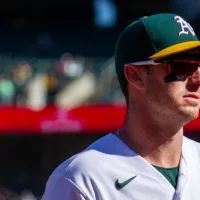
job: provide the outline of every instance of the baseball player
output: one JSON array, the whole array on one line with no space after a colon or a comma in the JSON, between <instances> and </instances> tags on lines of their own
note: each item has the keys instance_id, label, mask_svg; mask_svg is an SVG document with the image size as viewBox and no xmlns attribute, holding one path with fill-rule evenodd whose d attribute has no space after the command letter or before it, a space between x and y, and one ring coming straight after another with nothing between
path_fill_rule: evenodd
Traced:
<instances>
[{"instance_id":1,"label":"baseball player","mask_svg":"<svg viewBox=\"0 0 200 200\"><path fill-rule=\"evenodd\" d=\"M200 200L200 145L196 142L189 139L183 136L183 126L192 120L198 117L200 104L200 50L198 49L200 43L192 27L180 16L173 14L166 14L164 13L142 18L130 24L121 34L116 45L115 60L116 71L119 82L126 99L127 105L127 112L124 124L117 132L108 134L92 144L85 150L62 163L52 174L47 182L45 191L42 200L163 200Z\"/></svg>"}]
</instances>

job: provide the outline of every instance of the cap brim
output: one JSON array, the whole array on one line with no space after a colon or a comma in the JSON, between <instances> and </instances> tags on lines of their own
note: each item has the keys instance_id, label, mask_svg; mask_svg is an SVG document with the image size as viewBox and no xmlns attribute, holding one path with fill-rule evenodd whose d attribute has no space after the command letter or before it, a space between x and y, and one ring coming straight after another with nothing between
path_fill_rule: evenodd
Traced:
<instances>
[{"instance_id":1,"label":"cap brim","mask_svg":"<svg viewBox=\"0 0 200 200\"><path fill-rule=\"evenodd\" d=\"M170 56L181 53L185 51L187 51L200 46L200 41L187 41L189 42L185 42L174 45L164 49L149 57L149 59L160 59Z\"/></svg>"}]
</instances>

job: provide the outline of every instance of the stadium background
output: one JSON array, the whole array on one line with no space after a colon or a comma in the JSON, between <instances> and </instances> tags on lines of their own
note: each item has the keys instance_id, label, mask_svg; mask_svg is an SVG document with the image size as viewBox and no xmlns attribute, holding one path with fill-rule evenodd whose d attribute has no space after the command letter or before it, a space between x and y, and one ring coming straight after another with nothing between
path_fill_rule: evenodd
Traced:
<instances>
[{"instance_id":1,"label":"stadium background","mask_svg":"<svg viewBox=\"0 0 200 200\"><path fill-rule=\"evenodd\" d=\"M63 161L86 147L93 141L112 131L116 130L122 125L125 113L125 102L122 94L119 89L114 70L114 49L117 38L124 27L132 21L139 17L162 12L174 12L181 15L192 24L199 36L200 4L197 0L165 0L161 1L155 0L76 0L56 1L34 0L26 1L20 0L16 2L12 0L0 1L0 200L8 199L23 200L39 200L44 191L46 181L54 168ZM185 131L187 136L200 142L200 122L198 118L186 126Z\"/></svg>"}]
</instances>

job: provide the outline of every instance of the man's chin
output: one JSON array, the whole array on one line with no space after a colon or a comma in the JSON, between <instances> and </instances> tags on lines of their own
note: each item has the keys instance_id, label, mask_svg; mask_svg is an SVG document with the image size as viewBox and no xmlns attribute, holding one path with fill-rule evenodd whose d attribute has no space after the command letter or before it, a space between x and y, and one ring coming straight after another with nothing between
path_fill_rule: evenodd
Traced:
<instances>
[{"instance_id":1,"label":"man's chin","mask_svg":"<svg viewBox=\"0 0 200 200\"><path fill-rule=\"evenodd\" d=\"M198 118L199 116L199 108L191 108L186 110L185 109L184 115L187 119L188 123L189 122Z\"/></svg>"}]
</instances>

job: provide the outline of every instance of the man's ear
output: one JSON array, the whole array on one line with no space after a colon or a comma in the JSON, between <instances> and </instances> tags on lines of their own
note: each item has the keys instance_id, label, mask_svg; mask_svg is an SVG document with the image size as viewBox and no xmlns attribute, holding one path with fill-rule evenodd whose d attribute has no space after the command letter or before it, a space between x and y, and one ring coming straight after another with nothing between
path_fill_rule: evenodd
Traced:
<instances>
[{"instance_id":1,"label":"man's ear","mask_svg":"<svg viewBox=\"0 0 200 200\"><path fill-rule=\"evenodd\" d=\"M140 71L142 70L138 69L141 67L136 67L130 64L126 64L124 67L124 74L126 78L128 83L133 86L139 89L142 89L144 87L144 83L142 79L142 77Z\"/></svg>"}]
</instances>

